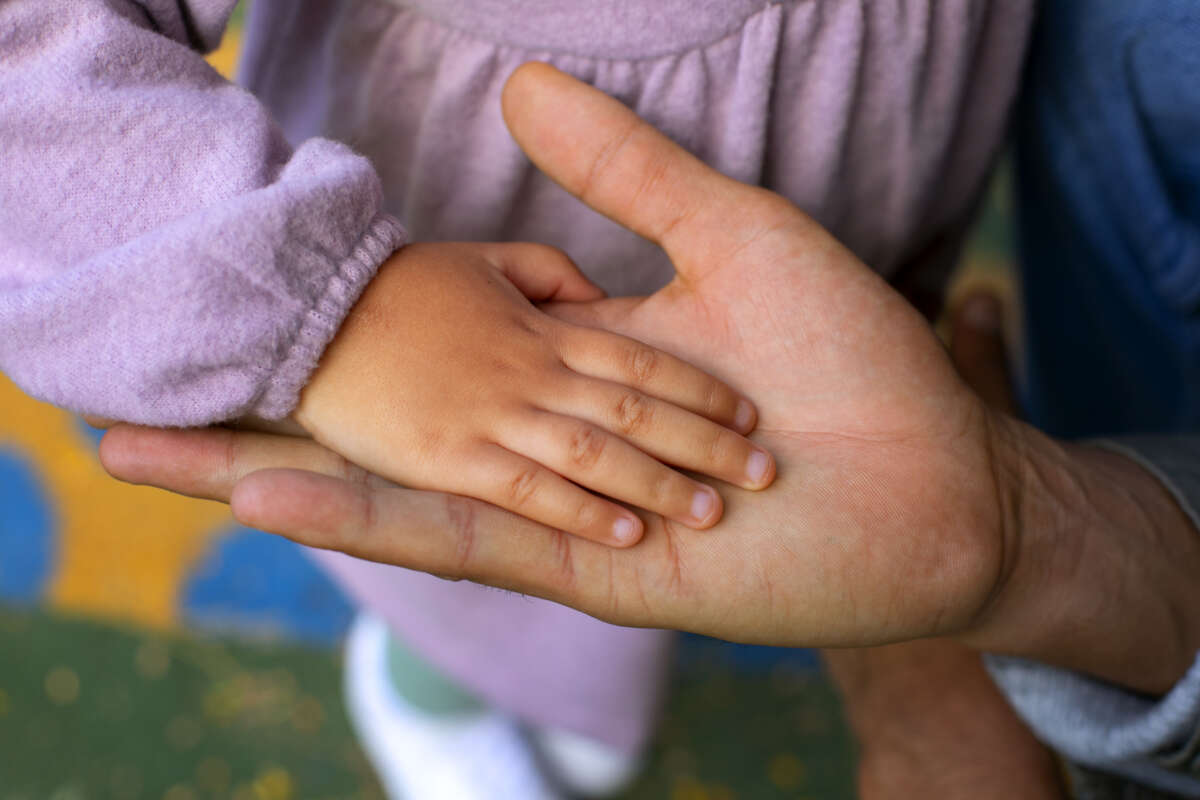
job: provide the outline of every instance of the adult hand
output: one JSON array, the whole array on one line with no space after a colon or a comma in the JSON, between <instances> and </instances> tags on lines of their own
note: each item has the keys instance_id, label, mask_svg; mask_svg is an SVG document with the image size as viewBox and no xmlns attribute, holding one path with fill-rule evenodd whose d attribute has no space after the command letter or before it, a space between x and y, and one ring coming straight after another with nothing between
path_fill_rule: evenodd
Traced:
<instances>
[{"instance_id":1,"label":"adult hand","mask_svg":"<svg viewBox=\"0 0 1200 800\"><path fill-rule=\"evenodd\" d=\"M995 480L996 452L1006 446L1004 424L962 383L926 322L905 300L819 226L780 196L724 178L678 148L618 103L586 90L562 74L537 64L512 77L504 97L505 116L515 138L545 172L584 202L661 245L677 268L676 280L652 297L557 306L553 311L683 354L754 398L760 409L758 440L775 452L781 466L779 483L763 497L728 493L728 513L747 515L719 531L721 548L742 567L727 597L751 596L756 584L768 586L770 607L749 608L739 626L767 619L773 642L790 631L794 642L876 642L963 630L978 620L1006 577L1008 544L1006 486ZM701 564L686 541L675 550L681 574L694 574ZM721 576L700 574L702 587ZM726 598L709 595L715 607Z\"/></svg>"},{"instance_id":2,"label":"adult hand","mask_svg":"<svg viewBox=\"0 0 1200 800\"><path fill-rule=\"evenodd\" d=\"M619 103L543 64L518 69L505 89L504 109L512 134L544 171L588 204L663 246L678 268L677 279L651 298L555 308L561 315L611 328L688 357L755 399L760 412L757 440L774 453L780 468L776 486L761 495L726 489L726 522L704 534L648 514L644 541L623 553L516 520L482 504L391 489L379 490L292 473L251 475L233 494L235 512L244 522L352 554L507 586L563 602L617 623L693 629L730 639L788 644L863 644L962 631L979 619L1006 575L1005 503L993 474L998 437L983 403L963 385L926 322L891 288L803 213L775 194L725 178L685 153ZM265 440L256 438L253 458L236 445L229 478L271 462ZM119 430L105 443L106 462L117 476L147 479L120 454ZM318 462L281 462L340 475L340 463L288 442L283 450ZM203 434L177 434L172 441L201 443Z\"/></svg>"},{"instance_id":3,"label":"adult hand","mask_svg":"<svg viewBox=\"0 0 1200 800\"><path fill-rule=\"evenodd\" d=\"M679 278L648 300L611 301L559 313L616 329L682 355L756 401L760 414L758 440L778 458L779 480L761 496L727 488L725 519L710 532L696 532L648 515L644 541L622 552L529 523L478 502L277 470L249 476L232 492L233 509L242 521L320 547L545 596L615 623L680 628L740 641L813 645L875 644L923 636L955 634L981 648L1035 657L1149 691L1164 691L1188 668L1200 641L1193 577L1200 569L1200 538L1164 486L1129 458L1091 448L1060 444L987 407L961 381L925 322L903 299L806 216L776 195L722 177L662 137L619 103L544 65L528 65L515 72L505 91L505 111L513 134L544 171L589 204L664 246L678 266ZM226 434L139 432L124 428L109 435L104 458L117 476L223 497L233 490L232 481L262 466L288 466L345 476L342 461L308 444ZM173 446L191 448L181 464L171 464Z\"/></svg>"},{"instance_id":4,"label":"adult hand","mask_svg":"<svg viewBox=\"0 0 1200 800\"><path fill-rule=\"evenodd\" d=\"M872 648L824 651L825 664L841 692L847 719L858 741L858 790L861 800L898 800L935 797L947 800L980 800L1020 797L1029 800L1058 800L1065 796L1056 760L1020 719L989 676L978 652L947 639L931 639ZM991 406L1007 410L1014 408L1001 333L1002 305L994 293L974 289L952 310L950 353L961 376Z\"/></svg>"}]
</instances>

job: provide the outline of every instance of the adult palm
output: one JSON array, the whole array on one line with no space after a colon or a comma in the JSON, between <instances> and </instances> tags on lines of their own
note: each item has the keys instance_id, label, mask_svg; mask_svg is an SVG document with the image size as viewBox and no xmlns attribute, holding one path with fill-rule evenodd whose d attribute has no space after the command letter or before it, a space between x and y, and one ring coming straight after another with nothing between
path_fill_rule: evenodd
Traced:
<instances>
[{"instance_id":1,"label":"adult palm","mask_svg":"<svg viewBox=\"0 0 1200 800\"><path fill-rule=\"evenodd\" d=\"M907 302L808 217L774 194L719 177L614 101L584 91L570 79L543 66L531 66L511 80L504 99L512 134L544 171L589 205L662 245L678 269L673 283L649 298L560 307L555 311L661 346L717 373L753 397L760 410L757 438L775 453L780 469L775 486L761 495L727 491L728 522L707 536L695 536L668 524L658 524L641 548L658 547L657 573L633 572L640 585L674 587L677 602L740 605L739 615L784 623L802 642L903 638L961 626L981 609L999 579L1003 553L1001 501L992 473L990 415L963 383L924 319ZM746 609L741 598L759 596L774 606ZM757 627L737 618L725 635ZM778 629L765 637L775 642L788 632Z\"/></svg>"},{"instance_id":2,"label":"adult palm","mask_svg":"<svg viewBox=\"0 0 1200 800\"><path fill-rule=\"evenodd\" d=\"M1005 502L995 476L999 424L960 379L926 322L906 301L814 222L778 196L725 178L691 157L614 100L542 64L518 69L504 91L505 115L513 135L540 168L587 204L662 245L678 269L675 281L651 297L552 307L550 312L621 332L681 355L747 393L760 408L756 439L773 451L779 467L775 485L760 494L723 486L727 513L718 527L701 533L649 516L643 541L623 551L573 538L470 500L289 471L258 472L242 480L233 494L235 512L245 521L317 546L543 595L616 623L687 629L735 640L804 645L868 644L962 631L981 621L1006 572ZM295 467L340 476L363 477L317 445L246 434L158 434L127 429L106 445L109 466L119 476L222 497L234 481L265 466ZM183 445L193 454L170 466L156 453ZM224 462L233 470L213 477Z\"/></svg>"}]
</instances>

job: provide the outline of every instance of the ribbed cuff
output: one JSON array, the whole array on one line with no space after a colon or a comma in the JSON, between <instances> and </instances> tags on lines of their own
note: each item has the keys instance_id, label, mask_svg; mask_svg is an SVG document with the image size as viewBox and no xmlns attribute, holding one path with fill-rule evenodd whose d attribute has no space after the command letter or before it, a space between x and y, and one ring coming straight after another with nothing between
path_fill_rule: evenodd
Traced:
<instances>
[{"instance_id":1,"label":"ribbed cuff","mask_svg":"<svg viewBox=\"0 0 1200 800\"><path fill-rule=\"evenodd\" d=\"M298 404L300 392L307 383L316 367L322 354L340 327L344 319L385 260L407 241L407 232L397 219L381 212L373 220L350 254L339 264L322 293L304 314L285 356L266 382L264 391L252 409L252 413L266 419L281 419L291 413Z\"/></svg>"},{"instance_id":2,"label":"ribbed cuff","mask_svg":"<svg viewBox=\"0 0 1200 800\"><path fill-rule=\"evenodd\" d=\"M1200 721L1200 657L1170 692L1160 698L1149 698L1074 672L1016 658L988 656L984 659L993 677L1018 712L1038 737L1070 760L1127 777L1145 784L1189 796L1200 797L1200 775L1191 759L1177 759L1181 748L1186 748Z\"/></svg>"}]
</instances>

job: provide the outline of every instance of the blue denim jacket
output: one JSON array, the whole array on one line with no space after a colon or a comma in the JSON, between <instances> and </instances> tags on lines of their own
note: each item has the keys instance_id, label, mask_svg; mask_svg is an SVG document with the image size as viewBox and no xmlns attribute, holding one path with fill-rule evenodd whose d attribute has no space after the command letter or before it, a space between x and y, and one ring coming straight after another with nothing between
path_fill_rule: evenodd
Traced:
<instances>
[{"instance_id":1,"label":"blue denim jacket","mask_svg":"<svg viewBox=\"0 0 1200 800\"><path fill-rule=\"evenodd\" d=\"M1024 340L1018 367L1020 397L1028 418L1048 433L1068 438L1101 436L1159 476L1200 529L1200 318L1200 0L1045 0L1033 41L1023 98L1016 116L1017 197ZM1078 674L1013 659L992 658L988 666L1017 709L1041 737L1070 758L1169 791L1200 798L1200 662L1163 698L1147 698Z\"/></svg>"},{"instance_id":2,"label":"blue denim jacket","mask_svg":"<svg viewBox=\"0 0 1200 800\"><path fill-rule=\"evenodd\" d=\"M1017 144L1020 257L1023 266L1025 349L1021 374L1023 399L1031 420L1051 434L1068 437L1154 432L1200 432L1200 4L1195 0L1045 0L1033 43L1024 100L1017 117Z\"/></svg>"}]
</instances>

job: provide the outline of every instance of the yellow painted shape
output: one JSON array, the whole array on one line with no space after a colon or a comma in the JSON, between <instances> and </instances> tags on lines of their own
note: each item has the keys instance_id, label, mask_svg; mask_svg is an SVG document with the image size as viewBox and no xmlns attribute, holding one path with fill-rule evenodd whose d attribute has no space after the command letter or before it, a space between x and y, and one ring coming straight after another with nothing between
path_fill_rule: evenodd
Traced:
<instances>
[{"instance_id":1,"label":"yellow painted shape","mask_svg":"<svg viewBox=\"0 0 1200 800\"><path fill-rule=\"evenodd\" d=\"M235 72L241 41L241 35L240 26L231 25L227 31L219 48L208 55L206 60L225 77L232 80Z\"/></svg>"},{"instance_id":2,"label":"yellow painted shape","mask_svg":"<svg viewBox=\"0 0 1200 800\"><path fill-rule=\"evenodd\" d=\"M33 466L51 504L57 525L56 562L47 597L53 607L89 615L126 620L161 629L176 623L179 591L192 565L198 561L216 534L230 522L228 511L224 505L180 497L164 491L118 483L103 471L86 436L80 431L75 416L30 398L0 375L0 446L14 447Z\"/></svg>"}]
</instances>

